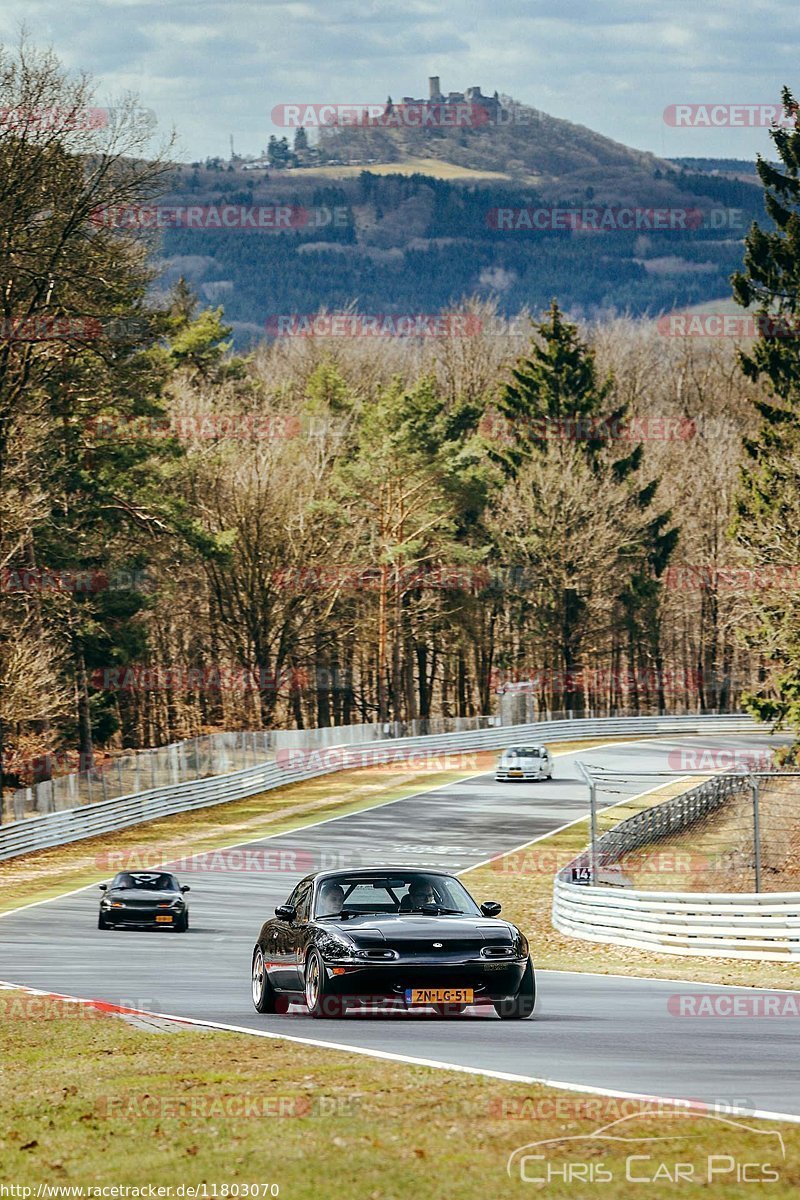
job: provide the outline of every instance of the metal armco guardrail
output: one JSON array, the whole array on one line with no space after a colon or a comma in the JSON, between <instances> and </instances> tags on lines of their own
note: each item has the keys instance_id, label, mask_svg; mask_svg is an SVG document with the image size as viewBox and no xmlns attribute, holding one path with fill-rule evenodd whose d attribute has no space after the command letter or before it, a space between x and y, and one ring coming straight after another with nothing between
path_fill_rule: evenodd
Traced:
<instances>
[{"instance_id":1,"label":"metal armco guardrail","mask_svg":"<svg viewBox=\"0 0 800 1200\"><path fill-rule=\"evenodd\" d=\"M585 719L545 721L527 725L498 726L434 735L379 740L356 746L344 744L312 752L303 762L295 765L290 756L284 763L269 762L226 774L154 789L31 818L0 829L0 860L126 828L168 815L229 802L357 765L356 756L369 756L376 761L383 751L387 761L402 763L416 754L433 754L467 750L498 749L523 741L583 740L600 737L714 733L756 729L750 717L736 715Z\"/></svg>"},{"instance_id":2,"label":"metal armco guardrail","mask_svg":"<svg viewBox=\"0 0 800 1200\"><path fill-rule=\"evenodd\" d=\"M573 872L590 866L591 854L587 850L558 872L555 879L552 917L554 928L565 934L585 940L682 955L791 961L800 961L800 893L687 893L637 890L625 887L605 887L572 882ZM723 775L626 820L596 840L595 856L605 867L621 860L625 854L685 828L751 786L748 777Z\"/></svg>"},{"instance_id":3,"label":"metal armco guardrail","mask_svg":"<svg viewBox=\"0 0 800 1200\"><path fill-rule=\"evenodd\" d=\"M462 718L436 718L379 724L366 724L310 729L244 731L210 734L117 756L73 773L52 774L53 768L59 766L58 755L33 758L27 765L28 770L51 771L51 778L24 786L4 797L2 824L75 808L196 780L227 774L273 761L296 748L324 750L333 745L370 743L385 738L426 736L480 729L506 723L493 715ZM557 719L568 714L559 714L548 719Z\"/></svg>"}]
</instances>

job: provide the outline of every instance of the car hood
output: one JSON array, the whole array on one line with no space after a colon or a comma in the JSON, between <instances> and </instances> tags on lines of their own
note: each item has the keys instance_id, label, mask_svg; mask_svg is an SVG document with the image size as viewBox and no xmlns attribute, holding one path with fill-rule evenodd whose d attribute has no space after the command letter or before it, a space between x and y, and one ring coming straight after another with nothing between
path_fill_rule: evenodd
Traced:
<instances>
[{"instance_id":1,"label":"car hood","mask_svg":"<svg viewBox=\"0 0 800 1200\"><path fill-rule=\"evenodd\" d=\"M326 920L319 923L320 928L350 937L356 943L373 944L380 941L390 944L395 940L428 942L432 940L455 941L468 937L489 943L496 942L511 943L516 932L515 928L504 921L488 918L467 916L386 914L376 915L367 914L341 921Z\"/></svg>"},{"instance_id":2,"label":"car hood","mask_svg":"<svg viewBox=\"0 0 800 1200\"><path fill-rule=\"evenodd\" d=\"M122 888L109 890L105 895L116 900L122 900L151 901L155 903L161 903L183 898L181 893L172 891L158 891L151 889Z\"/></svg>"}]
</instances>

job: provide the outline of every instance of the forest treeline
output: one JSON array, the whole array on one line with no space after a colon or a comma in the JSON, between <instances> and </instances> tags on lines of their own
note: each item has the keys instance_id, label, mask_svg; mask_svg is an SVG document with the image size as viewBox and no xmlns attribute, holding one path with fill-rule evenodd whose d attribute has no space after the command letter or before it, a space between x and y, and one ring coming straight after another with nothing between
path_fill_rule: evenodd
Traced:
<instances>
[{"instance_id":1,"label":"forest treeline","mask_svg":"<svg viewBox=\"0 0 800 1200\"><path fill-rule=\"evenodd\" d=\"M766 717L796 720L798 501L797 340L774 326L741 358L732 339L671 338L657 325L624 319L579 328L557 305L504 327L484 300L467 301L446 326L411 337L382 337L353 315L351 336L282 338L245 356L233 353L222 309L204 310L182 282L154 308L157 244L147 231L120 230L96 218L103 209L153 202L169 173L169 152L145 159L121 122L110 132L32 120L0 131L0 252L4 322L0 350L0 696L6 784L22 784L53 762L85 765L100 751L153 745L209 731L475 715L496 710L499 692L518 692L538 711L725 710L747 703ZM91 103L87 83L66 78L53 57L25 48L0 60L0 109L77 112ZM770 287L797 299L795 228L773 205L776 232L751 234L737 292L740 301L775 311ZM792 133L786 159L800 162Z\"/></svg>"},{"instance_id":2,"label":"forest treeline","mask_svg":"<svg viewBox=\"0 0 800 1200\"><path fill-rule=\"evenodd\" d=\"M271 172L268 179L233 171L180 168L166 181L169 205L238 205L293 204L315 215L305 226L276 235L198 228L164 228L163 251L169 279L183 272L210 303L223 299L237 346L244 348L263 335L266 320L278 313L313 313L321 306L345 309L355 296L364 311L435 312L468 296L497 303L502 314L510 317L526 306L539 311L556 294L565 308L588 319L618 314L651 315L714 299L726 291L730 274L741 262L742 240L754 217L764 221L762 196L755 183L683 169L648 178L640 170L627 174L609 165L605 174L598 168L587 180L568 177L546 190L500 178L489 182L441 179L421 174L384 176L365 169L355 178L324 181L310 171ZM604 232L525 228L525 212L595 208L613 214L619 207L632 206L646 227L649 212L687 214L687 228L617 228ZM520 215L515 228L503 228L496 214L506 210Z\"/></svg>"}]
</instances>

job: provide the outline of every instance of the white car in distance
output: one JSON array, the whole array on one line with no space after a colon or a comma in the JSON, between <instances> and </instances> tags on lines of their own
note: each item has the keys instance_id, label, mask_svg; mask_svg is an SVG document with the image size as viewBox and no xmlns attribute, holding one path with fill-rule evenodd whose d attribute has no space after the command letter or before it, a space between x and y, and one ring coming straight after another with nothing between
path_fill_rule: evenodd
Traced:
<instances>
[{"instance_id":1,"label":"white car in distance","mask_svg":"<svg viewBox=\"0 0 800 1200\"><path fill-rule=\"evenodd\" d=\"M511 746L503 752L498 762L495 777L497 781L533 781L553 778L553 762L551 754L544 745Z\"/></svg>"}]
</instances>

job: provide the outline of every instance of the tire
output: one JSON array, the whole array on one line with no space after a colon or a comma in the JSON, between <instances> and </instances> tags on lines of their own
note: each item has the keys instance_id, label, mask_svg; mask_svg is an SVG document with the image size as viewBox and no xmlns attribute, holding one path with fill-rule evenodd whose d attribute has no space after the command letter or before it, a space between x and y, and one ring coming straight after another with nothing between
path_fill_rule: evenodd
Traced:
<instances>
[{"instance_id":1,"label":"tire","mask_svg":"<svg viewBox=\"0 0 800 1200\"><path fill-rule=\"evenodd\" d=\"M252 963L251 980L251 994L254 1006L257 1012L264 1014L276 1012L276 994L270 982L264 964L263 953L259 945L254 948Z\"/></svg>"},{"instance_id":2,"label":"tire","mask_svg":"<svg viewBox=\"0 0 800 1200\"><path fill-rule=\"evenodd\" d=\"M106 930L110 928L109 924L107 922L104 918L102 914L99 914L97 926L99 930Z\"/></svg>"},{"instance_id":3,"label":"tire","mask_svg":"<svg viewBox=\"0 0 800 1200\"><path fill-rule=\"evenodd\" d=\"M497 1002L493 1005L499 1018L506 1020L515 1020L528 1019L533 1013L535 1005L536 990L535 985L535 976L532 961L529 956L525 971L517 995L509 999Z\"/></svg>"},{"instance_id":4,"label":"tire","mask_svg":"<svg viewBox=\"0 0 800 1200\"><path fill-rule=\"evenodd\" d=\"M438 1015L442 1017L450 1017L461 1016L468 1006L462 1003L451 1003L449 1004L436 1004L433 1006Z\"/></svg>"},{"instance_id":5,"label":"tire","mask_svg":"<svg viewBox=\"0 0 800 1200\"><path fill-rule=\"evenodd\" d=\"M189 915L188 912L179 917L175 924L175 928L176 932L187 932L189 929Z\"/></svg>"},{"instance_id":6,"label":"tire","mask_svg":"<svg viewBox=\"0 0 800 1200\"><path fill-rule=\"evenodd\" d=\"M333 994L329 991L322 959L317 949L312 949L307 957L305 971L304 990L306 1005L311 1016L315 1018L340 1018L344 1012L344 1003L341 997Z\"/></svg>"}]
</instances>

